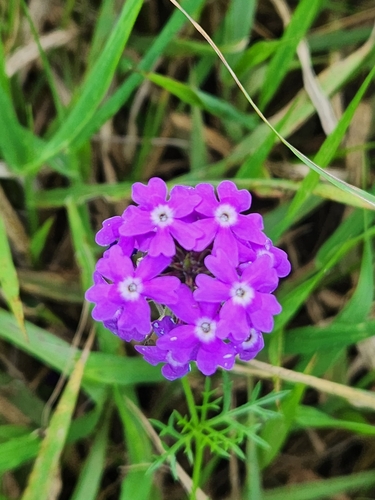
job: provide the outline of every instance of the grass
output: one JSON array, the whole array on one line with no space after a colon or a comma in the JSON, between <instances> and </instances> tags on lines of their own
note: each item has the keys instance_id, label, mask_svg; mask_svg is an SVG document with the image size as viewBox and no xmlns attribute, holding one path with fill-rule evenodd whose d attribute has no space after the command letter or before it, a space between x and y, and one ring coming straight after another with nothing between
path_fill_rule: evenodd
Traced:
<instances>
[{"instance_id":1,"label":"grass","mask_svg":"<svg viewBox=\"0 0 375 500\"><path fill-rule=\"evenodd\" d=\"M129 202L132 183L160 175L171 186L180 183L217 182L229 178L253 193L253 209L263 214L268 236L288 251L294 270L277 291L283 310L258 360L237 366L230 374L232 411L251 398L256 380L262 380L262 394L288 389L286 396L270 406L278 418L265 421L238 454L246 452L246 468L233 451L228 461L215 457L202 463L202 490L212 499L361 499L375 497L374 453L375 370L373 303L374 137L373 118L375 43L372 27L375 11L370 1L340 3L305 0L287 5L284 0L212 2L201 0L186 0L180 3L198 24L197 28L170 2L56 1L51 3L0 2L0 278L0 500L24 499L186 499L192 469L183 453L177 454L177 481L172 481L168 465L145 473L163 448L147 417L166 422L172 411L187 412L180 382L164 382L158 367L150 367L100 325L94 325L82 296L92 281L92 271L101 251L93 241L103 219L122 212ZM188 379L198 402L204 383L195 371ZM211 384L224 391L219 373ZM247 426L258 425L250 413ZM208 33L203 37L196 31L202 26Z\"/></svg>"}]
</instances>

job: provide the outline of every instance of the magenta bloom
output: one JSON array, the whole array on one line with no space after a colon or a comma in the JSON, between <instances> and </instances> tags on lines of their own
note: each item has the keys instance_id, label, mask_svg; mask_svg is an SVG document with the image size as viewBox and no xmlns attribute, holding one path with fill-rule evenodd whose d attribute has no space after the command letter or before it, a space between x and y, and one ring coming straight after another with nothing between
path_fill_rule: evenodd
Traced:
<instances>
[{"instance_id":1,"label":"magenta bloom","mask_svg":"<svg viewBox=\"0 0 375 500\"><path fill-rule=\"evenodd\" d=\"M205 260L206 266L216 278L201 274L196 277L197 290L193 293L197 301L204 300L211 303L223 303L220 313L220 317L226 325L217 335L221 338L225 338L230 332L236 340L245 340L249 333L250 328L255 328L265 332L270 332L273 327L273 315L280 312L281 308L274 296L270 294L277 286L278 280L275 270L271 267L272 263L270 257L265 255L260 257L253 263L244 269L242 275L237 274L236 269L222 250L218 248L216 256L208 256Z\"/></svg>"},{"instance_id":2,"label":"magenta bloom","mask_svg":"<svg viewBox=\"0 0 375 500\"><path fill-rule=\"evenodd\" d=\"M135 183L132 190L133 199L138 203L138 207L129 206L123 215L124 223L119 229L120 234L124 236L135 236L146 235L149 239L147 248L142 246L142 250L147 251L150 256L156 257L161 254L171 258L176 253L175 240L186 250L190 250L194 248L197 239L204 235L195 224L185 222L183 219L191 214L196 206L201 201L201 197L196 193L194 189L176 185L171 191L169 199L167 199L167 186L161 179L151 178L147 186L140 183Z\"/></svg>"},{"instance_id":3,"label":"magenta bloom","mask_svg":"<svg viewBox=\"0 0 375 500\"><path fill-rule=\"evenodd\" d=\"M125 341L155 342L155 345L138 345L134 348L152 365L161 363L163 376L170 381L183 376L191 369L192 362L204 375L211 375L220 367L227 370L232 368L236 357L243 361L253 359L264 346L263 333L272 331L273 317L282 310L273 293L280 279L290 273L290 265L286 253L275 247L264 234L262 217L258 214L249 214L251 195L245 189L238 190L232 181L223 181L216 188L204 182L195 188L174 186L169 194L165 182L153 177L147 184L135 183L132 190L134 205L129 206L122 215L106 219L96 237L98 245L109 246L96 266L93 285L86 293L86 298L95 304L92 314L95 320L102 321L104 326Z\"/></svg>"},{"instance_id":4,"label":"magenta bloom","mask_svg":"<svg viewBox=\"0 0 375 500\"><path fill-rule=\"evenodd\" d=\"M212 241L214 242L213 251L220 248L227 252L229 257L237 261L238 257L238 239L247 240L261 245L266 242L266 238L262 231L263 227L262 217L258 214L243 215L240 213L246 211L250 208L251 202L251 196L249 192L245 190L238 190L234 183L230 181L223 181L218 185L217 190L219 201L216 197L213 186L209 184L201 184L197 185L196 190L200 195L202 199L200 203L195 209L197 213L205 217L197 222L197 225L203 232L205 236L198 240L194 250L200 251L207 247Z\"/></svg>"},{"instance_id":5,"label":"magenta bloom","mask_svg":"<svg viewBox=\"0 0 375 500\"><path fill-rule=\"evenodd\" d=\"M94 284L86 293L86 299L97 304L92 313L94 319L107 322L115 319L118 332L123 332L124 337L129 336L129 332L138 332L138 336L144 337L151 332L151 314L150 307L146 299L150 299L170 304L176 302L178 298L176 292L180 284L178 278L171 276L155 277L169 265L171 259L161 256L156 258L146 257L141 260L136 268L129 257L124 255L119 245L115 245L108 250L105 257L99 260L96 269L98 273L111 282Z\"/></svg>"}]
</instances>

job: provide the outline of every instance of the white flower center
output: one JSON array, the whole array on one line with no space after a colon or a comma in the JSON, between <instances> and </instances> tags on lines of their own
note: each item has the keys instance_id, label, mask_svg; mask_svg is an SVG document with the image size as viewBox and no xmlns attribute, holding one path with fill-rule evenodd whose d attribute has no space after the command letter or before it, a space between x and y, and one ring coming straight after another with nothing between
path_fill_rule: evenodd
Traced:
<instances>
[{"instance_id":1,"label":"white flower center","mask_svg":"<svg viewBox=\"0 0 375 500\"><path fill-rule=\"evenodd\" d=\"M173 222L173 210L167 205L159 205L155 208L154 208L150 215L152 221L156 226L164 228L172 224Z\"/></svg>"},{"instance_id":2,"label":"white flower center","mask_svg":"<svg viewBox=\"0 0 375 500\"><path fill-rule=\"evenodd\" d=\"M245 283L238 282L233 285L230 294L232 298L234 303L238 305L246 306L251 303L254 297L254 289Z\"/></svg>"},{"instance_id":3,"label":"white flower center","mask_svg":"<svg viewBox=\"0 0 375 500\"><path fill-rule=\"evenodd\" d=\"M238 214L236 210L232 205L228 204L220 204L215 211L214 215L217 223L222 227L228 227L236 224L238 218Z\"/></svg>"},{"instance_id":4,"label":"white flower center","mask_svg":"<svg viewBox=\"0 0 375 500\"><path fill-rule=\"evenodd\" d=\"M140 294L143 289L142 281L138 278L130 277L126 277L123 281L119 283L118 288L119 286L119 292L122 298L127 301L135 301L139 299Z\"/></svg>"},{"instance_id":5,"label":"white flower center","mask_svg":"<svg viewBox=\"0 0 375 500\"><path fill-rule=\"evenodd\" d=\"M196 324L194 331L197 337L203 342L207 343L211 341L215 338L216 327L217 323L210 318L205 317L201 317L196 321L195 326Z\"/></svg>"}]
</instances>

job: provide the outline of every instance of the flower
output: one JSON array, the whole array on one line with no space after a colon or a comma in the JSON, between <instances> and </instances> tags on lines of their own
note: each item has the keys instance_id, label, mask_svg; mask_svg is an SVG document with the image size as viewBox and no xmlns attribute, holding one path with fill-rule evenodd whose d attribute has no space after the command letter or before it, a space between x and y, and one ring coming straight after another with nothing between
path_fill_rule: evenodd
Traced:
<instances>
[{"instance_id":1,"label":"flower","mask_svg":"<svg viewBox=\"0 0 375 500\"><path fill-rule=\"evenodd\" d=\"M108 247L95 267L94 284L86 293L86 299L95 304L92 313L93 318L124 340L143 343L134 347L151 365L162 364L162 373L169 381L186 375L194 363L204 375L211 375L220 367L230 371L237 357L244 362L253 359L264 346L263 333L272 332L273 317L282 310L273 293L280 279L290 273L290 265L286 253L273 245L263 232L263 222L260 214L249 214L251 195L245 189L238 190L232 181L221 181L216 190L209 184L203 183L194 188L175 185L168 195L167 185L161 179L151 178L147 185L135 183L132 189L133 205L129 206L122 215L107 219L97 234L96 243ZM161 318L153 321L158 310Z\"/></svg>"},{"instance_id":2,"label":"flower","mask_svg":"<svg viewBox=\"0 0 375 500\"><path fill-rule=\"evenodd\" d=\"M193 358L196 362L199 370L206 375L212 375L216 370L219 365L228 370L233 367L236 352L231 344L223 342L220 338L221 323L218 314L219 304L213 304L205 302L198 303L194 300L192 291L186 285L181 285L179 292L179 301L171 306L172 311L185 323L177 326L167 334L160 337L156 342L157 347L170 351L174 359L182 363L186 363Z\"/></svg>"},{"instance_id":3,"label":"flower","mask_svg":"<svg viewBox=\"0 0 375 500\"><path fill-rule=\"evenodd\" d=\"M150 256L156 257L161 254L168 257L172 257L176 251L174 239L186 250L190 250L194 248L197 239L204 235L194 224L190 224L183 219L191 214L196 206L201 201L201 197L195 193L194 189L176 185L171 191L169 199L167 199L167 186L161 179L151 178L147 186L140 183L135 183L132 190L133 199L139 203L138 207L129 206L123 215L124 223L119 229L120 234L126 236L135 236L146 235L150 238L147 247L141 248L147 251Z\"/></svg>"},{"instance_id":4,"label":"flower","mask_svg":"<svg viewBox=\"0 0 375 500\"><path fill-rule=\"evenodd\" d=\"M149 334L151 330L151 310L147 299L162 300L166 305L177 301L176 289L181 285L179 279L173 276L155 277L168 266L170 259L163 256L155 258L147 256L141 260L136 267L128 256L124 255L120 245L115 245L108 250L105 257L99 260L95 271L110 282L97 283L86 292L86 299L96 303L92 313L94 319L102 321L116 321L117 334L127 340L132 336L138 340Z\"/></svg>"},{"instance_id":5,"label":"flower","mask_svg":"<svg viewBox=\"0 0 375 500\"><path fill-rule=\"evenodd\" d=\"M240 276L236 270L235 266L229 261L225 252L218 248L216 256L206 256L205 263L208 269L216 277L213 278L204 274L198 275L196 279L197 288L194 293L195 300L203 300L213 303L222 303L220 318L224 321L225 327L218 333L218 337L225 338L230 332L235 339L243 341L247 338L250 328L255 328L265 332L270 332L273 327L273 315L281 312L281 308L274 296L270 294L277 286L278 278L275 270L271 267L272 262L269 256L265 255L261 256L243 270Z\"/></svg>"},{"instance_id":6,"label":"flower","mask_svg":"<svg viewBox=\"0 0 375 500\"><path fill-rule=\"evenodd\" d=\"M223 181L218 185L217 190L219 202L215 195L213 186L209 184L197 184L196 191L201 195L202 199L199 205L195 208L196 212L204 216L196 225L203 231L205 236L198 240L194 250L200 251L207 247L213 240L213 252L218 248L230 249L229 257L238 260L238 244L240 239L244 239L259 244L265 244L266 238L262 232L263 226L262 217L258 214L244 215L240 213L246 211L250 208L251 202L251 196L249 192L245 190L238 190L234 183L230 181Z\"/></svg>"}]
</instances>

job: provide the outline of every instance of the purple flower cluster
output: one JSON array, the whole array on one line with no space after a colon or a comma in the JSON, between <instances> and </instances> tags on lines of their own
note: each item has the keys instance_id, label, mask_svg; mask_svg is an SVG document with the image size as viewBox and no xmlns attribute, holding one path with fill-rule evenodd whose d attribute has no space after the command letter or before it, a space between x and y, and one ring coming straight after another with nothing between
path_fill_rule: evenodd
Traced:
<instances>
[{"instance_id":1,"label":"purple flower cluster","mask_svg":"<svg viewBox=\"0 0 375 500\"><path fill-rule=\"evenodd\" d=\"M94 276L94 284L86 293L86 299L96 304L91 315L123 340L140 342L135 348L151 364L163 363L162 372L169 381L184 376L193 361L204 375L212 375L218 367L231 370L237 355L242 360L251 360L264 346L262 333L272 332L274 315L280 313L281 308L272 292L276 289L279 279L290 273L290 265L286 253L275 247L263 232L263 222L260 214L247 214L251 204L251 194L245 190L238 190L232 181L222 181L215 190L211 184L202 183L195 187L175 186L169 194L165 182L158 178L151 178L147 185L135 183L132 190L132 197L137 206L129 206L123 214L106 220L95 238L98 245L109 246L97 264ZM154 314L160 315L158 320L152 321Z\"/></svg>"}]
</instances>

